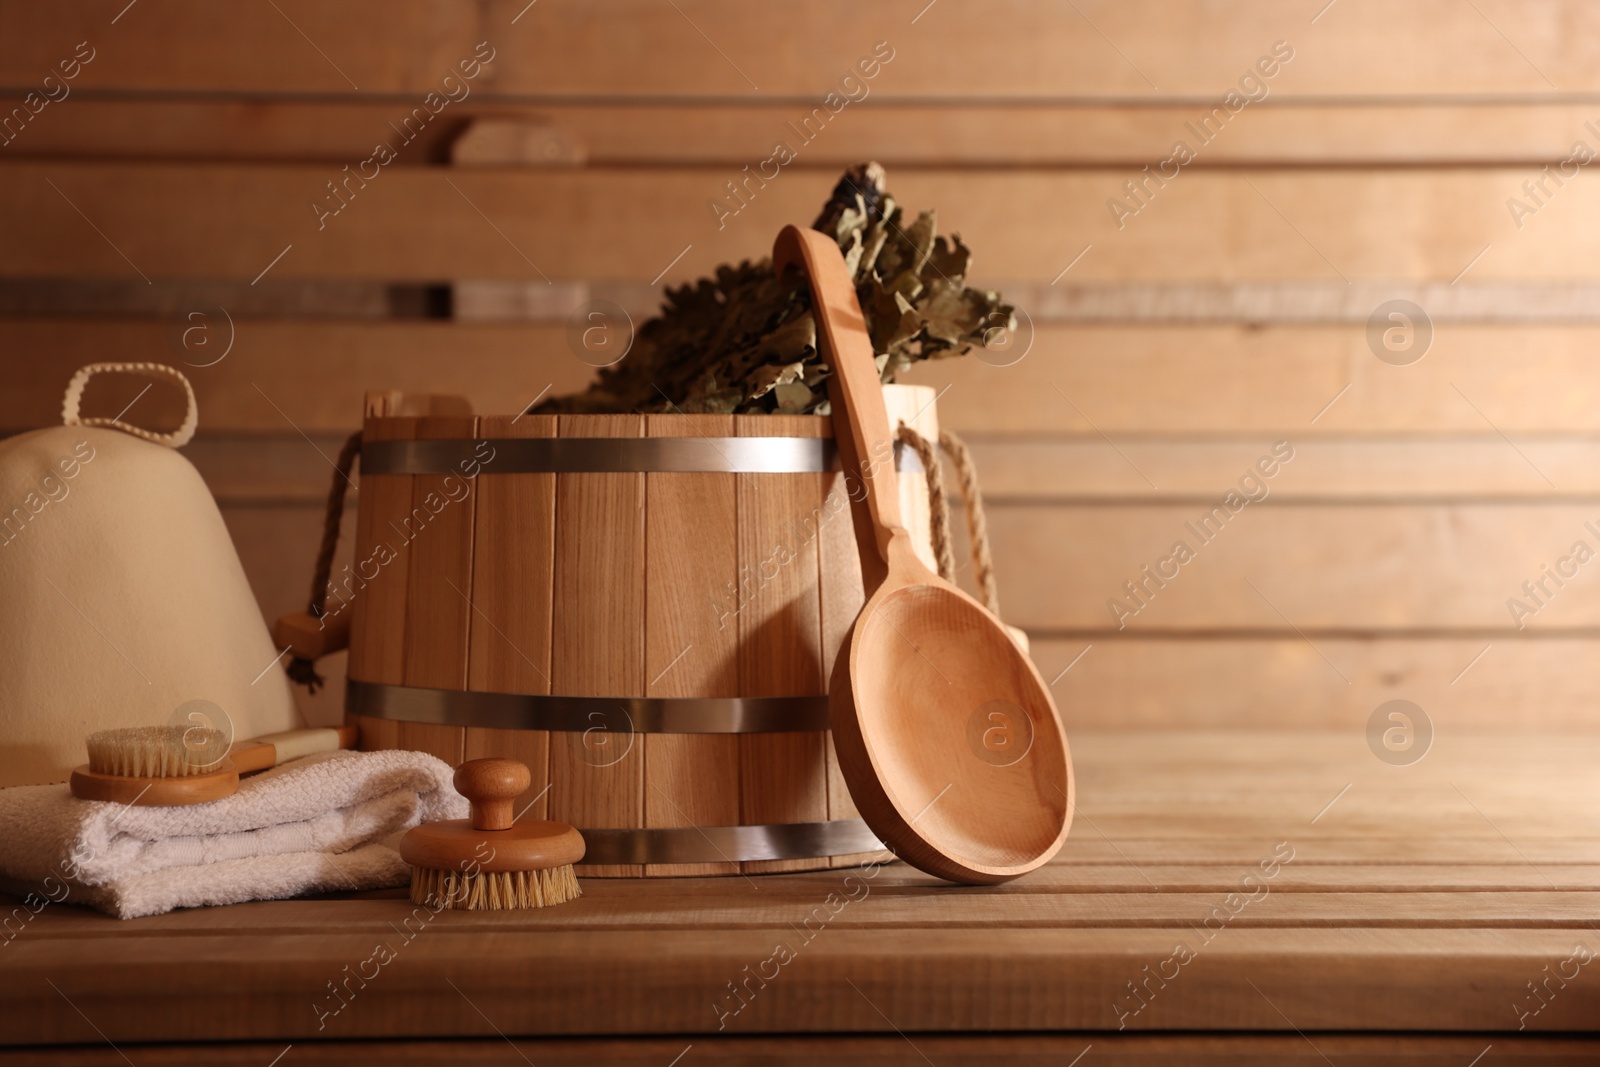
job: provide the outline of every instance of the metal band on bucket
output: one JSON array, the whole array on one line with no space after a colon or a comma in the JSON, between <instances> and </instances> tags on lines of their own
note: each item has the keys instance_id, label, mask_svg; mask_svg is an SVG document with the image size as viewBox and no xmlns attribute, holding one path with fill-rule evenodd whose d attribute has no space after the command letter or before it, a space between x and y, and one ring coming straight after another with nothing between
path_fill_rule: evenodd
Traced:
<instances>
[{"instance_id":1,"label":"metal band on bucket","mask_svg":"<svg viewBox=\"0 0 1600 1067\"><path fill-rule=\"evenodd\" d=\"M428 440L370 440L362 443L361 464L363 475L457 474L472 467L484 474L636 472L665 473L688 472L723 473L818 473L838 469L837 452L832 439L787 437L519 438ZM920 473L924 469L915 451L895 442L896 471ZM493 449L488 460L478 449L485 444Z\"/></svg>"},{"instance_id":2,"label":"metal band on bucket","mask_svg":"<svg viewBox=\"0 0 1600 1067\"><path fill-rule=\"evenodd\" d=\"M581 828L586 847L582 864L661 864L803 859L883 851L884 846L861 819L821 822L731 826L642 829Z\"/></svg>"},{"instance_id":3,"label":"metal band on bucket","mask_svg":"<svg viewBox=\"0 0 1600 1067\"><path fill-rule=\"evenodd\" d=\"M459 691L373 683L351 679L347 681L346 710L352 714L397 721L528 730L586 732L598 729L622 733L726 734L817 731L829 729L827 696L748 698L667 698L577 697Z\"/></svg>"}]
</instances>

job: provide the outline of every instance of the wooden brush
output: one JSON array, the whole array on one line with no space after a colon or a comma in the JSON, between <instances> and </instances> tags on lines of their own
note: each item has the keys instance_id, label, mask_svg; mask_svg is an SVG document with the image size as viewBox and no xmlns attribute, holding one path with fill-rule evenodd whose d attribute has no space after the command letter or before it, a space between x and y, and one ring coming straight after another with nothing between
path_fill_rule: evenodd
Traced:
<instances>
[{"instance_id":1,"label":"wooden brush","mask_svg":"<svg viewBox=\"0 0 1600 1067\"><path fill-rule=\"evenodd\" d=\"M317 728L287 731L229 745L223 731L192 726L172 725L118 728L95 732L87 738L89 763L71 772L71 792L78 798L143 806L173 806L200 803L227 797L238 790L240 775L260 771L311 753L355 747L357 727Z\"/></svg>"},{"instance_id":2,"label":"wooden brush","mask_svg":"<svg viewBox=\"0 0 1600 1067\"><path fill-rule=\"evenodd\" d=\"M437 909L496 910L535 908L562 903L582 895L572 866L584 857L585 843L577 830L565 824L534 819L516 820L512 805L532 784L527 766L515 760L490 758L467 761L455 770L454 787L471 802L471 819L427 823L409 830L400 843L401 857L413 867L410 901Z\"/></svg>"}]
</instances>

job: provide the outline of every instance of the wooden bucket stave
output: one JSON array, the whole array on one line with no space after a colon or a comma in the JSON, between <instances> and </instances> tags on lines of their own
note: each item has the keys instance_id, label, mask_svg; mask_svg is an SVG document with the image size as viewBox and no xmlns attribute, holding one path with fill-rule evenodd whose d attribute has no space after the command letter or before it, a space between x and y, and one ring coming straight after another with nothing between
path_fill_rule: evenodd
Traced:
<instances>
[{"instance_id":1,"label":"wooden bucket stave","mask_svg":"<svg viewBox=\"0 0 1600 1067\"><path fill-rule=\"evenodd\" d=\"M363 748L417 748L453 762L488 755L512 756L530 764L534 780L518 811L573 823L592 840L588 876L670 876L817 869L853 863L875 843L850 801L825 728L667 733L648 726L660 706L670 715L708 703L758 721L805 703L807 726L825 725L826 674L861 605L860 571L844 476L837 470L772 473L641 470L496 471L493 458L454 473L368 473L364 454L356 547L358 564L391 549L387 563L364 568L351 595L350 707L361 727ZM369 395L364 441L472 441L477 455L493 453L493 442L532 438L832 438L827 417L684 415L471 416L458 403L386 393ZM521 711L460 713L451 703L486 709L489 693L534 698L616 698L569 703L559 730L489 726ZM903 451L898 479L909 525L930 562L927 486L913 451ZM885 390L892 414L937 441L932 389L892 385Z\"/></svg>"}]
</instances>

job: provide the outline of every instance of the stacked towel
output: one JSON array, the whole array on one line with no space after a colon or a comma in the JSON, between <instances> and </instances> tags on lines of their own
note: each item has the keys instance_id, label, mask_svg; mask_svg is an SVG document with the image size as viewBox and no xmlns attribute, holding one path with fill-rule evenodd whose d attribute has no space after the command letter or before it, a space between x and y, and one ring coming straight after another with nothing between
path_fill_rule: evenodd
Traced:
<instances>
[{"instance_id":1,"label":"stacked towel","mask_svg":"<svg viewBox=\"0 0 1600 1067\"><path fill-rule=\"evenodd\" d=\"M124 919L159 914L178 908L285 898L309 892L382 888L406 884L410 873L396 851L400 834L421 822L467 817L469 805L452 787L453 768L430 754L397 750L364 753L341 751L306 757L243 780L236 795L204 804L169 807L140 807L76 799L66 784L0 789L0 889L33 895L29 900L86 904Z\"/></svg>"}]
</instances>

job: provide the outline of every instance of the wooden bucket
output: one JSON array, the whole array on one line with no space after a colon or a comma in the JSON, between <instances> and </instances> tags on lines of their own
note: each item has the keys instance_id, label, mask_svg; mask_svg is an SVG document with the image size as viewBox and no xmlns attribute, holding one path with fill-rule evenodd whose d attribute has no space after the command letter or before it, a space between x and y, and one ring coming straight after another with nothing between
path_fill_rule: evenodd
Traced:
<instances>
[{"instance_id":1,"label":"wooden bucket","mask_svg":"<svg viewBox=\"0 0 1600 1067\"><path fill-rule=\"evenodd\" d=\"M347 705L366 749L405 748L431 752L451 763L490 755L519 758L532 769L533 785L517 810L577 826L588 841L587 876L675 876L805 870L848 865L881 847L856 812L837 766L827 726L826 682L841 641L862 607L861 573L845 480L833 455L831 419L820 416L623 415L477 416L462 399L374 393L367 397L354 565L334 575L326 613L351 612ZM903 512L929 565L934 567L925 474L913 449L896 449ZM939 440L931 387L887 386L891 418Z\"/></svg>"}]
</instances>

